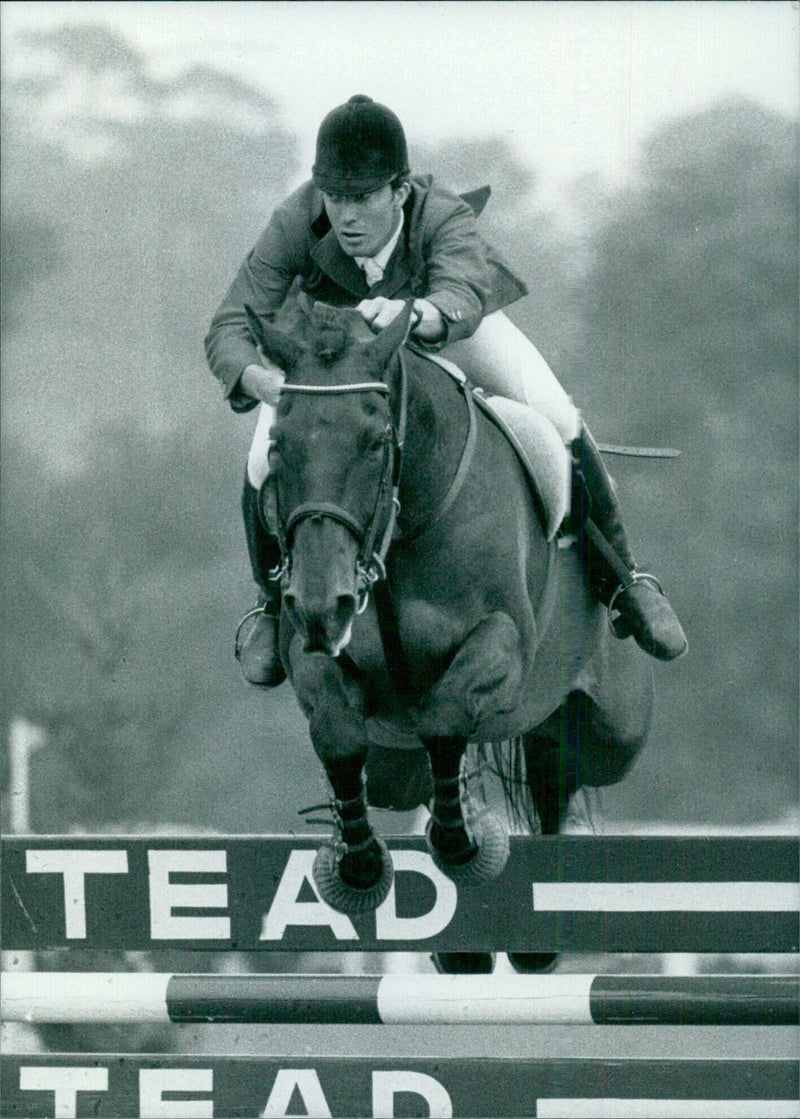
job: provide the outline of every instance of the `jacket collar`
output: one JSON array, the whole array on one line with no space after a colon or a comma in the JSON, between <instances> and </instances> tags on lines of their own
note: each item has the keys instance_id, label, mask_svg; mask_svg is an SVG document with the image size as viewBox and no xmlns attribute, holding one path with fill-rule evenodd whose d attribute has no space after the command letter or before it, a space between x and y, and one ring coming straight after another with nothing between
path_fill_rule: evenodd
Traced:
<instances>
[{"instance_id":1,"label":"jacket collar","mask_svg":"<svg viewBox=\"0 0 800 1119\"><path fill-rule=\"evenodd\" d=\"M360 299L366 298L369 290L363 272L351 257L344 253L340 246L333 231L330 227L327 233L311 247L311 256L324 272L341 287Z\"/></svg>"}]
</instances>

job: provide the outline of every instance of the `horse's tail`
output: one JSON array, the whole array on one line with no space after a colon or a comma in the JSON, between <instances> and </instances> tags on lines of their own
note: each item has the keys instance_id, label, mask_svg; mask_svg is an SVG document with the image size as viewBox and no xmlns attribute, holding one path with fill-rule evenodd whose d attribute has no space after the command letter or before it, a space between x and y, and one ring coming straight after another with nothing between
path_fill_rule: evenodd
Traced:
<instances>
[{"instance_id":1,"label":"horse's tail","mask_svg":"<svg viewBox=\"0 0 800 1119\"><path fill-rule=\"evenodd\" d=\"M486 804L496 797L496 786L499 785L510 832L535 835L541 832L540 820L528 782L525 752L525 736L517 736L510 739L479 745L477 749L475 764L466 775L477 784L473 788ZM489 781L487 775L495 779Z\"/></svg>"}]
</instances>

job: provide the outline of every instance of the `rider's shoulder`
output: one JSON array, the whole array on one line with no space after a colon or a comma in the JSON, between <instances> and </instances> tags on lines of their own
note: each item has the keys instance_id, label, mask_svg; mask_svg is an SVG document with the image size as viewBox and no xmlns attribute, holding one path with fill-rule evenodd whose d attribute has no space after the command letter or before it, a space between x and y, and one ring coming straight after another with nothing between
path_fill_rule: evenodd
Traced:
<instances>
[{"instance_id":1,"label":"rider's shoulder","mask_svg":"<svg viewBox=\"0 0 800 1119\"><path fill-rule=\"evenodd\" d=\"M411 200L414 209L428 218L443 220L455 214L462 214L466 216L474 216L474 211L461 195L429 174L411 176L409 180L411 188Z\"/></svg>"}]
</instances>

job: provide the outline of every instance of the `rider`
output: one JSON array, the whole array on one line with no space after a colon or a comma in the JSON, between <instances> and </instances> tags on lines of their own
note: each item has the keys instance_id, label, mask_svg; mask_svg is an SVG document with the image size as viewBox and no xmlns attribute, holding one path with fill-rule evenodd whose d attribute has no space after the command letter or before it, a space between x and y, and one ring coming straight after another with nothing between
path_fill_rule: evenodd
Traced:
<instances>
[{"instance_id":1,"label":"rider","mask_svg":"<svg viewBox=\"0 0 800 1119\"><path fill-rule=\"evenodd\" d=\"M526 288L478 234L475 211L466 201L425 177L410 174L404 128L393 111L359 94L325 116L318 133L312 177L279 206L237 274L211 324L205 343L208 362L234 411L260 410L245 476L242 503L248 550L258 594L252 629L236 655L248 682L271 687L285 679L278 653L279 584L263 577L280 559L278 542L259 519L258 492L268 473L269 434L284 374L257 351L247 325L245 305L262 315L277 311L295 282L314 298L335 305L356 307L375 332L387 326L412 298L417 319L411 338L421 348L445 353L485 390L532 405L551 420L572 452L583 495L600 537L589 549L587 569L598 598L615 611L615 633L632 636L651 655L668 661L684 653L688 644L679 622L655 578L636 572L622 523L614 485L579 413L538 351L499 309L526 294Z\"/></svg>"}]
</instances>

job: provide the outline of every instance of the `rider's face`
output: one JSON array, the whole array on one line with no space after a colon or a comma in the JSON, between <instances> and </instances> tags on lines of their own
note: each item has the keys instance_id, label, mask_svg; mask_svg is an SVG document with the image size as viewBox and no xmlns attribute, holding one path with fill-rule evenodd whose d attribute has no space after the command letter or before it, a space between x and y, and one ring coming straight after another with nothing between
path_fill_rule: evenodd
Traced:
<instances>
[{"instance_id":1,"label":"rider's face","mask_svg":"<svg viewBox=\"0 0 800 1119\"><path fill-rule=\"evenodd\" d=\"M397 228L401 208L408 195L409 187L405 183L396 191L388 184L378 190L365 194L350 195L331 193L324 193L325 208L340 246L348 256L373 257L388 243Z\"/></svg>"}]
</instances>

